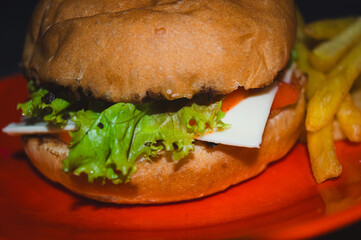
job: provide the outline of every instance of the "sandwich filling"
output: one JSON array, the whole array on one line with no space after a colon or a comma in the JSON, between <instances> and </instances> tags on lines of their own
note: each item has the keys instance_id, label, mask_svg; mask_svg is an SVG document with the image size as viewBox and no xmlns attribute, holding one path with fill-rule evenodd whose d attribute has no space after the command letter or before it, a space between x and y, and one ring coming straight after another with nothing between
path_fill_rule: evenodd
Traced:
<instances>
[{"instance_id":1,"label":"sandwich filling","mask_svg":"<svg viewBox=\"0 0 361 240\"><path fill-rule=\"evenodd\" d=\"M171 152L174 160L182 159L191 153L194 149L194 140L244 147L259 147L262 141L263 131L273 105L280 101L278 96L286 86L292 86L291 82L292 70L288 70L283 76L282 80L263 89L252 91L247 91L239 89L219 100L214 100L200 103L196 100L188 100L182 99L164 102L154 102L141 104L121 103L112 104L98 101L93 101L88 103L76 102L56 96L45 89L37 88L29 81L29 89L32 93L29 101L18 105L25 117L22 123L9 126L2 131L12 134L30 134L53 133L61 131L69 131L71 138L68 158L63 161L63 171L79 175L85 172L90 182L97 178L103 182L110 181L116 184L127 182L136 170L136 160L142 157L150 159L166 152ZM293 104L298 97L285 104ZM29 130L29 126L37 126L37 129Z\"/></svg>"}]
</instances>

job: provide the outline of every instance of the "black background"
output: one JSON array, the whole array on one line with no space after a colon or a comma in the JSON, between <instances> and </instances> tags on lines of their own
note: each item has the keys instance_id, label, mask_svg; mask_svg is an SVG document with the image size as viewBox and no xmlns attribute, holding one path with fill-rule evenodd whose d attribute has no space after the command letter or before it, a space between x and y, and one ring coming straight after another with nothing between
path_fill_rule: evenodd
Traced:
<instances>
[{"instance_id":1,"label":"black background","mask_svg":"<svg viewBox=\"0 0 361 240\"><path fill-rule=\"evenodd\" d=\"M19 72L19 62L21 57L25 34L31 13L37 1L35 0L0 0L0 77ZM328 17L357 16L361 16L361 0L341 0L337 1L317 0L295 0L304 16L306 21L311 21ZM361 221L358 222L344 228L318 238L319 239L352 239L361 238Z\"/></svg>"}]
</instances>

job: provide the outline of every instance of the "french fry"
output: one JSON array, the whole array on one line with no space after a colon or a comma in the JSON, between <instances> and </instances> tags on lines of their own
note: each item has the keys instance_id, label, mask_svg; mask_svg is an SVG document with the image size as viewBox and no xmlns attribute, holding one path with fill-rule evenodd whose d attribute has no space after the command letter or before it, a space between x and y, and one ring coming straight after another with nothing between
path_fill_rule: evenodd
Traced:
<instances>
[{"instance_id":1,"label":"french fry","mask_svg":"<svg viewBox=\"0 0 361 240\"><path fill-rule=\"evenodd\" d=\"M355 23L351 25L347 28L344 31L334 38L320 45L314 49L310 55L310 61L312 66L321 71L328 72L332 69L344 54L356 43L361 40L361 18L358 18Z\"/></svg>"},{"instance_id":2,"label":"french fry","mask_svg":"<svg viewBox=\"0 0 361 240\"><path fill-rule=\"evenodd\" d=\"M339 110L337 111L337 115L336 115L341 128L347 137L351 142L361 142L361 112L355 105L352 100L351 95L348 95L345 99L341 105Z\"/></svg>"},{"instance_id":3,"label":"french fry","mask_svg":"<svg viewBox=\"0 0 361 240\"><path fill-rule=\"evenodd\" d=\"M361 90L361 74L354 82L353 87L352 85L352 90L350 91L354 91Z\"/></svg>"},{"instance_id":4,"label":"french fry","mask_svg":"<svg viewBox=\"0 0 361 240\"><path fill-rule=\"evenodd\" d=\"M347 55L343 57L339 63L332 69L328 75L328 77L331 77L336 75L343 71L343 70L347 68L355 62L355 58L356 60L361 54L361 41L355 45L347 54Z\"/></svg>"},{"instance_id":5,"label":"french fry","mask_svg":"<svg viewBox=\"0 0 361 240\"><path fill-rule=\"evenodd\" d=\"M312 67L310 65L308 61L309 51L304 43L297 41L295 44L294 48L297 53L298 58L297 61L298 68L304 72L307 73L308 77L308 81L306 87L306 98L309 100L313 96L315 92L325 79L325 74L321 72L316 70Z\"/></svg>"},{"instance_id":6,"label":"french fry","mask_svg":"<svg viewBox=\"0 0 361 240\"><path fill-rule=\"evenodd\" d=\"M308 76L308 80L306 87L306 97L308 101L313 97L316 91L323 83L326 79L326 77L324 73L313 69L313 68L310 67L307 72Z\"/></svg>"},{"instance_id":7,"label":"french fry","mask_svg":"<svg viewBox=\"0 0 361 240\"><path fill-rule=\"evenodd\" d=\"M357 108L361 111L361 88L357 88L359 89L354 89L351 93L352 98L354 103Z\"/></svg>"},{"instance_id":8,"label":"french fry","mask_svg":"<svg viewBox=\"0 0 361 240\"><path fill-rule=\"evenodd\" d=\"M339 141L348 139L347 138L347 137L341 127L338 120L334 119L333 124L333 135L334 141Z\"/></svg>"},{"instance_id":9,"label":"french fry","mask_svg":"<svg viewBox=\"0 0 361 240\"><path fill-rule=\"evenodd\" d=\"M344 67L338 72L333 75L324 82L323 86L318 89L308 103L306 119L306 131L316 131L326 126L333 118L341 104L344 99L349 92L352 85L356 78L360 75L361 71L361 43L353 48L344 59L347 59L348 65ZM340 64L341 64L347 60L342 60ZM352 54L352 58L350 57Z\"/></svg>"},{"instance_id":10,"label":"french fry","mask_svg":"<svg viewBox=\"0 0 361 240\"><path fill-rule=\"evenodd\" d=\"M296 50L297 56L297 63L298 67L302 70L307 70L309 67L308 58L309 54L309 50L308 49L304 43L300 41L296 41L294 47L295 52Z\"/></svg>"},{"instance_id":11,"label":"french fry","mask_svg":"<svg viewBox=\"0 0 361 240\"><path fill-rule=\"evenodd\" d=\"M326 126L317 131L307 133L307 143L313 175L317 183L321 183L326 180L340 175L342 171L342 167L338 161L337 158L334 146L333 133L333 123L331 120Z\"/></svg>"},{"instance_id":12,"label":"french fry","mask_svg":"<svg viewBox=\"0 0 361 240\"><path fill-rule=\"evenodd\" d=\"M304 27L304 32L308 37L319 40L326 40L335 37L352 24L356 21L356 18L352 17L345 17L347 18L331 19L327 19L318 21L308 24Z\"/></svg>"}]
</instances>

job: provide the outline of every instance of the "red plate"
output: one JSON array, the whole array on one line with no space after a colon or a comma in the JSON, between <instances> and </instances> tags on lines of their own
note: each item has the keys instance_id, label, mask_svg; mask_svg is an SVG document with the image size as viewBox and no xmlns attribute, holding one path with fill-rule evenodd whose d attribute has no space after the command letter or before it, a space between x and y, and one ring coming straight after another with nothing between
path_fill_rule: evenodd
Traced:
<instances>
[{"instance_id":1,"label":"red plate","mask_svg":"<svg viewBox=\"0 0 361 240\"><path fill-rule=\"evenodd\" d=\"M218 194L198 200L172 204L143 206L139 205L118 205L101 203L83 198L73 194L62 187L45 179L30 164L25 155L19 137L10 137L1 133L0 142L0 237L15 239L63 239L67 237L85 239L125 238L130 239L196 239L205 238L210 239L247 237L260 238L298 238L313 237L344 226L361 218L361 145L342 142L336 144L337 153L344 170L340 178L318 185L314 182L307 157L307 148L299 143L287 157L272 165L261 175ZM21 76L14 76L1 80L0 85L0 99L3 114L0 120L0 128L13 121L18 121L20 114L16 109L16 103L26 101L26 82Z\"/></svg>"}]
</instances>

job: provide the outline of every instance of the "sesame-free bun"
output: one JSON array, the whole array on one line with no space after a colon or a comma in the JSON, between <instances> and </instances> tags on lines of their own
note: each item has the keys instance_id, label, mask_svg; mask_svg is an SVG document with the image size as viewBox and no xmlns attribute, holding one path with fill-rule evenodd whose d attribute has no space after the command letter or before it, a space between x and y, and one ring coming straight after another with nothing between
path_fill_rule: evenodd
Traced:
<instances>
[{"instance_id":1,"label":"sesame-free bun","mask_svg":"<svg viewBox=\"0 0 361 240\"><path fill-rule=\"evenodd\" d=\"M218 145L213 148L202 142L196 141L194 152L184 159L174 162L168 154L150 161L142 159L137 161L137 170L132 176L130 182L123 184L116 184L108 183L104 185L98 182L89 183L85 175L77 176L63 172L61 163L68 155L67 145L59 139L53 136L23 136L25 151L34 165L48 178L63 185L72 191L81 195L98 200L108 202L133 204L138 203L143 204L173 202L198 198L224 190L230 186L253 177L263 171L269 163L283 157L292 147L297 140L302 128L305 110L305 101L302 89L298 102L293 105L286 107L276 115L269 118L264 133L261 148L247 148Z\"/></svg>"},{"instance_id":2,"label":"sesame-free bun","mask_svg":"<svg viewBox=\"0 0 361 240\"><path fill-rule=\"evenodd\" d=\"M39 84L50 87L59 86L68 87L76 96L87 95L113 102L140 102L145 98L156 98L175 99L183 97L190 98L195 94L209 91L219 94L229 93L241 86L247 89L258 88L271 83L280 70L284 68L288 60L295 37L295 8L292 0L273 0L263 1L237 0L233 1L211 0L156 1L150 0L55 0L41 0L36 8L29 27L22 63L23 70L27 77L35 80Z\"/></svg>"}]
</instances>

